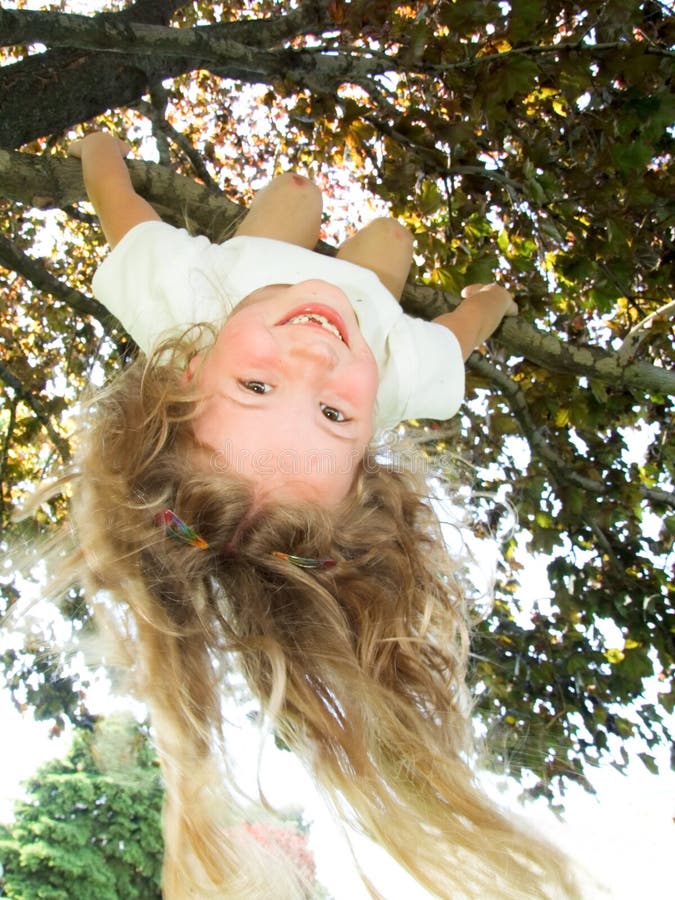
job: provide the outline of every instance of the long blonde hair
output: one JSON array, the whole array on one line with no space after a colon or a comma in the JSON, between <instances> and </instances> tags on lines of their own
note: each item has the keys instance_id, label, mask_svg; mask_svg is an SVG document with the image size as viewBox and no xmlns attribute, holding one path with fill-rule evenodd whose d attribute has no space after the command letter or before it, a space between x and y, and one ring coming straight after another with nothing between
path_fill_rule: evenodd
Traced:
<instances>
[{"instance_id":1,"label":"long blonde hair","mask_svg":"<svg viewBox=\"0 0 675 900\"><path fill-rule=\"evenodd\" d=\"M243 675L282 739L308 764L328 799L437 897L576 897L567 861L544 841L511 822L477 787L472 769L471 701L467 683L470 617L423 484L369 454L359 467L350 496L335 510L261 502L247 481L197 464L190 422L196 405L183 380L184 360L196 344L190 336L162 346L149 361L138 359L97 399L81 438L78 471L73 483L72 520L76 536L67 567L122 638L141 693L150 707L166 780L164 888L167 896L270 897L304 897L309 890L287 870L281 880L271 872L282 863L259 848L241 844L226 761L220 758L223 695L234 667ZM172 539L155 525L155 515L170 507L209 544L203 551ZM335 560L332 568L305 571L274 555L275 551Z\"/></svg>"}]
</instances>

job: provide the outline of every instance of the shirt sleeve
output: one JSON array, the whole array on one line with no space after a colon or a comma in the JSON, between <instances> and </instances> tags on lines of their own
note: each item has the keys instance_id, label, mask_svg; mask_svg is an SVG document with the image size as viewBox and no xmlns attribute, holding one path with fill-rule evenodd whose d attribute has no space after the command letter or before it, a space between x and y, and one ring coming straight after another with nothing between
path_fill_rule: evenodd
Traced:
<instances>
[{"instance_id":1,"label":"shirt sleeve","mask_svg":"<svg viewBox=\"0 0 675 900\"><path fill-rule=\"evenodd\" d=\"M217 276L212 272L215 247L206 237L189 235L186 230L176 228L163 222L150 221L138 224L128 232L113 249L96 272L92 284L94 294L119 320L142 349L147 353L166 332L188 327L196 322L222 320L231 309L219 288Z\"/></svg>"},{"instance_id":2,"label":"shirt sleeve","mask_svg":"<svg viewBox=\"0 0 675 900\"><path fill-rule=\"evenodd\" d=\"M387 417L390 424L412 418L449 419L457 413L464 398L465 380L465 369L461 348L455 335L443 325L402 315L388 336L388 350L393 369L392 374L398 382L399 410L387 410Z\"/></svg>"}]
</instances>

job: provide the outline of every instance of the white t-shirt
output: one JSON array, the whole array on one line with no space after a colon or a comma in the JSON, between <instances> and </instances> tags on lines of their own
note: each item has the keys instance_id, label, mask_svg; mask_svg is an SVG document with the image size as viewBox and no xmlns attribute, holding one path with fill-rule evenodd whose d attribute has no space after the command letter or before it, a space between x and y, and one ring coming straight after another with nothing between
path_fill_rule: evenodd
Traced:
<instances>
[{"instance_id":1,"label":"white t-shirt","mask_svg":"<svg viewBox=\"0 0 675 900\"><path fill-rule=\"evenodd\" d=\"M195 236L162 222L152 221L136 225L119 242L99 268L93 280L93 293L119 320L144 352L149 353L161 338L202 321L220 326L240 300L255 290L272 283L291 284L317 277L339 286L350 300L363 335L376 359L380 378L375 417L377 429L391 427L408 418L448 419L457 412L464 395L464 365L458 341L446 327L405 315L399 304L372 271L352 263L325 256L285 242L247 236L235 237L221 244L213 244L205 236Z\"/></svg>"}]
</instances>

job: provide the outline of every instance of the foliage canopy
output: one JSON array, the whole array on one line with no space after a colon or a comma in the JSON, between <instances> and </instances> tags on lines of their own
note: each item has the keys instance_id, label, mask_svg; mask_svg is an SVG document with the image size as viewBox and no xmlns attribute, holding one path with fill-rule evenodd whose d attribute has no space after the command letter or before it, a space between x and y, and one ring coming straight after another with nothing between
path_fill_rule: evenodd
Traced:
<instances>
[{"instance_id":1,"label":"foliage canopy","mask_svg":"<svg viewBox=\"0 0 675 900\"><path fill-rule=\"evenodd\" d=\"M67 410L86 385L110 378L134 348L120 328L90 297L88 284L105 247L86 207L77 162L63 158L66 141L93 124L118 130L159 163L130 163L135 183L169 221L182 222L186 209L201 231L215 235L273 172L300 166L333 192L334 221L326 220L326 238L335 242L340 216L357 225L346 182L352 180L415 230L419 260L403 305L428 318L451 306L464 283L499 279L517 291L522 313L469 361L469 398L444 444L429 423L422 423L430 455L457 448L471 478L474 529L499 533L505 518L494 501L483 509L478 498L488 493L518 509L519 528L506 539L506 559L493 608L477 634L475 671L481 716L500 738L504 759L516 774L535 773L533 792L547 792L566 779L585 781L584 765L610 757L619 768L627 764L626 738L642 737L645 764L654 767L649 749L668 738L666 720L673 707L673 601L672 280L673 20L666 2L534 0L451 2L233 0L228 3L141 0L131 5L115 1L93 15L77 15L75 3L62 3L63 13L40 11L22 1L0 12L4 65L0 70L0 175L1 381L0 511L5 541L29 538L36 524L10 525L10 515L29 485L70 453ZM68 716L86 716L86 703L59 669L58 649L50 648L54 664L38 674L39 689L31 699L46 717L58 716L58 696ZM519 610L517 577L526 552L552 555L533 614ZM19 697L34 658L12 651L4 662ZM64 515L63 504L42 509L37 527L53 527ZM2 575L5 603L13 604L18 587L9 568ZM662 686L647 700L644 682L656 674ZM74 596L70 613L83 616Z\"/></svg>"}]
</instances>

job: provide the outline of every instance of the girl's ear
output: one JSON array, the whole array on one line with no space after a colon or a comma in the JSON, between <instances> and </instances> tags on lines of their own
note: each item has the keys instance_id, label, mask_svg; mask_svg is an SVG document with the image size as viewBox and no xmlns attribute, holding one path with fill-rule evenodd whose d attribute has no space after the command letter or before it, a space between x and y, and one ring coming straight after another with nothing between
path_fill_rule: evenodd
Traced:
<instances>
[{"instance_id":1,"label":"girl's ear","mask_svg":"<svg viewBox=\"0 0 675 900\"><path fill-rule=\"evenodd\" d=\"M204 361L204 353L197 353L190 359L182 377L182 382L186 384L190 384L196 376Z\"/></svg>"}]
</instances>

